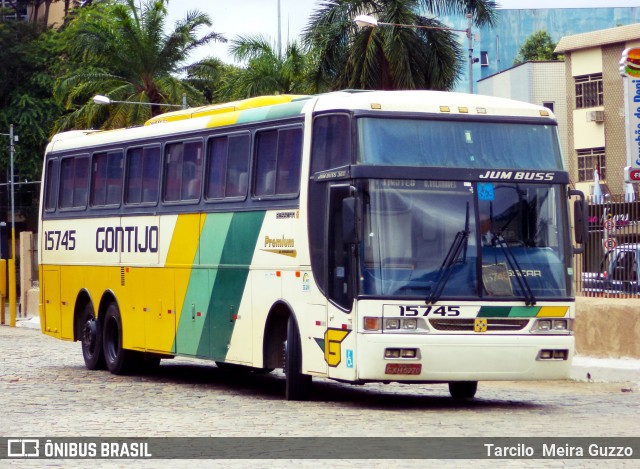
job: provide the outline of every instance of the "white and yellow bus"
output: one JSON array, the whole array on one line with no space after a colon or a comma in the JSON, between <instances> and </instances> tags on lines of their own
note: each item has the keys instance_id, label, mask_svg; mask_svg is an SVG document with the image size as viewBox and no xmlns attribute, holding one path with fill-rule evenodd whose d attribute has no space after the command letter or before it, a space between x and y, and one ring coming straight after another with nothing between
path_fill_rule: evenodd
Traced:
<instances>
[{"instance_id":1,"label":"white and yellow bus","mask_svg":"<svg viewBox=\"0 0 640 469\"><path fill-rule=\"evenodd\" d=\"M284 368L287 399L308 399L313 376L351 382L447 383L453 397L474 397L479 380L561 379L567 377L574 351L573 253L568 215L568 174L563 168L554 116L543 107L490 97L427 91L397 92L338 92L315 96L272 96L161 115L142 127L111 131L73 131L54 136L45 154L39 230L42 332L61 339L80 341L86 366L119 374L158 364L161 358L184 356L213 360L221 366L268 370Z\"/></svg>"}]
</instances>

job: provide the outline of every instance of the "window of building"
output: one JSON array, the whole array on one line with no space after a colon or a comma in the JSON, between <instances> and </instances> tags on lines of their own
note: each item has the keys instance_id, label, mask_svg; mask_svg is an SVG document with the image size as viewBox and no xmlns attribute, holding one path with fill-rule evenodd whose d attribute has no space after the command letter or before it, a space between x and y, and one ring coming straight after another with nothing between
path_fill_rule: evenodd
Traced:
<instances>
[{"instance_id":1,"label":"window of building","mask_svg":"<svg viewBox=\"0 0 640 469\"><path fill-rule=\"evenodd\" d=\"M208 148L207 175L205 194L206 199L216 199L245 197L248 183L248 168L250 145L250 135L247 133L238 135L216 137L209 140Z\"/></svg>"},{"instance_id":2,"label":"window of building","mask_svg":"<svg viewBox=\"0 0 640 469\"><path fill-rule=\"evenodd\" d=\"M606 179L606 160L605 149L603 146L598 148L584 149L577 150L578 166L578 182L593 181L594 179L594 171L597 167L600 179Z\"/></svg>"},{"instance_id":3,"label":"window of building","mask_svg":"<svg viewBox=\"0 0 640 469\"><path fill-rule=\"evenodd\" d=\"M158 183L160 171L160 146L151 146L149 147L142 147L132 148L127 151L125 204L153 204L157 203L158 191Z\"/></svg>"},{"instance_id":4,"label":"window of building","mask_svg":"<svg viewBox=\"0 0 640 469\"><path fill-rule=\"evenodd\" d=\"M86 208L87 202L87 193L89 177L89 160L88 156L76 156L62 159L60 175L59 200L59 208L73 209Z\"/></svg>"},{"instance_id":5,"label":"window of building","mask_svg":"<svg viewBox=\"0 0 640 469\"><path fill-rule=\"evenodd\" d=\"M552 113L555 112L554 109L554 102L544 102L543 101L542 106L550 110Z\"/></svg>"},{"instance_id":6,"label":"window of building","mask_svg":"<svg viewBox=\"0 0 640 469\"><path fill-rule=\"evenodd\" d=\"M99 206L120 205L122 194L123 151L113 151L111 152L102 152L94 154L93 158L92 173L91 206Z\"/></svg>"},{"instance_id":7,"label":"window of building","mask_svg":"<svg viewBox=\"0 0 640 469\"><path fill-rule=\"evenodd\" d=\"M602 73L586 75L575 77L576 105L576 109L594 107L603 105L603 82Z\"/></svg>"},{"instance_id":8,"label":"window of building","mask_svg":"<svg viewBox=\"0 0 640 469\"><path fill-rule=\"evenodd\" d=\"M259 132L256 137L256 158L254 196L260 196L296 195L299 191L302 147L302 128L285 128Z\"/></svg>"}]
</instances>

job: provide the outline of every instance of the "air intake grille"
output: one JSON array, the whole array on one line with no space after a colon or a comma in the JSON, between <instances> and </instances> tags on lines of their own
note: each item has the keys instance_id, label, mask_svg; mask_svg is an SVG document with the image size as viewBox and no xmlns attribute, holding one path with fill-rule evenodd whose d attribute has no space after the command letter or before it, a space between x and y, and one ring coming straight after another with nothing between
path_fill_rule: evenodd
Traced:
<instances>
[{"instance_id":1,"label":"air intake grille","mask_svg":"<svg viewBox=\"0 0 640 469\"><path fill-rule=\"evenodd\" d=\"M440 319L433 318L429 320L430 325L435 329L440 331L463 332L473 332L475 319L471 318L467 319ZM493 318L487 318L487 332L508 331L516 331L524 329L529 324L529 319L515 319Z\"/></svg>"}]
</instances>

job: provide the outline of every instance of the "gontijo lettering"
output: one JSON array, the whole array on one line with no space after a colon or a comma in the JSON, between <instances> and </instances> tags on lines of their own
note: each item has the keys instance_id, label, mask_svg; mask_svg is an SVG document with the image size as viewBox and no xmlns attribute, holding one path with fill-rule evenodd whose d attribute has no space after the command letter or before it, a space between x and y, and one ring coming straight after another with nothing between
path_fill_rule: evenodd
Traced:
<instances>
[{"instance_id":1,"label":"gontijo lettering","mask_svg":"<svg viewBox=\"0 0 640 469\"><path fill-rule=\"evenodd\" d=\"M96 231L96 252L123 252L144 253L149 252L154 253L158 251L158 246L159 230L158 226L147 226L143 227L133 226L126 226L122 227L99 227Z\"/></svg>"}]
</instances>

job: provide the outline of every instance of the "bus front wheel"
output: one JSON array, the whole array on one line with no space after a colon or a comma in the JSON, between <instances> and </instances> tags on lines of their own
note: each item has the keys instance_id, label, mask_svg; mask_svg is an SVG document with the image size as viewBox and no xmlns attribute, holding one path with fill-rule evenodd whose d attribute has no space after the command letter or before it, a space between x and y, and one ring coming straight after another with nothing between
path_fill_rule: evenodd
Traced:
<instances>
[{"instance_id":1,"label":"bus front wheel","mask_svg":"<svg viewBox=\"0 0 640 469\"><path fill-rule=\"evenodd\" d=\"M287 339L285 343L285 364L284 368L286 380L285 388L286 390L285 394L286 400L308 400L311 392L312 376L302 374L302 355L300 335L296 320L293 315L290 314L287 327Z\"/></svg>"},{"instance_id":2,"label":"bus front wheel","mask_svg":"<svg viewBox=\"0 0 640 469\"><path fill-rule=\"evenodd\" d=\"M96 319L92 303L87 303L82 314L80 321L80 338L82 346L82 352L86 368L90 370L97 370L105 368L105 363L102 342L102 330L100 322Z\"/></svg>"},{"instance_id":3,"label":"bus front wheel","mask_svg":"<svg viewBox=\"0 0 640 469\"><path fill-rule=\"evenodd\" d=\"M103 345L104 357L108 370L112 373L118 375L125 374L129 372L135 364L136 352L124 349L122 345L122 322L118 306L116 302L111 302L106 310L103 325Z\"/></svg>"},{"instance_id":4,"label":"bus front wheel","mask_svg":"<svg viewBox=\"0 0 640 469\"><path fill-rule=\"evenodd\" d=\"M475 395L477 390L478 382L476 381L459 381L455 382L449 382L449 390L451 397L461 399L472 399Z\"/></svg>"}]
</instances>

